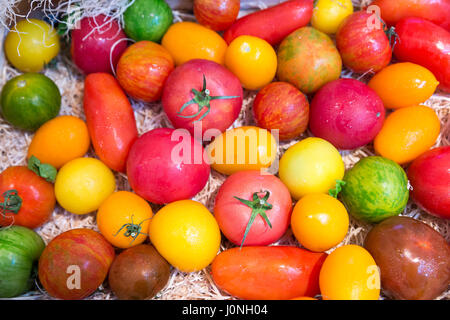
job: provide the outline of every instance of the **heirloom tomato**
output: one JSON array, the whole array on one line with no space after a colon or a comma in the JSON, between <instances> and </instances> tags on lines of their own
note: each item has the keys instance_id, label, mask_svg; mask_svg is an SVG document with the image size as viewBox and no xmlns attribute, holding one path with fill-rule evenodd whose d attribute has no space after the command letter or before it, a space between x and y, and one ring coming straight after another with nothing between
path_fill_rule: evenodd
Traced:
<instances>
[{"instance_id":1,"label":"heirloom tomato","mask_svg":"<svg viewBox=\"0 0 450 320\"><path fill-rule=\"evenodd\" d=\"M335 34L340 24L345 18L353 13L353 5L351 0L317 0L315 4L311 21L311 25L318 30L323 32L327 34Z\"/></svg>"},{"instance_id":2,"label":"heirloom tomato","mask_svg":"<svg viewBox=\"0 0 450 320\"><path fill-rule=\"evenodd\" d=\"M237 17L240 9L240 1L236 0L193 0L193 11L196 18L199 23L216 31L222 31L226 29L233 24Z\"/></svg>"}]
</instances>

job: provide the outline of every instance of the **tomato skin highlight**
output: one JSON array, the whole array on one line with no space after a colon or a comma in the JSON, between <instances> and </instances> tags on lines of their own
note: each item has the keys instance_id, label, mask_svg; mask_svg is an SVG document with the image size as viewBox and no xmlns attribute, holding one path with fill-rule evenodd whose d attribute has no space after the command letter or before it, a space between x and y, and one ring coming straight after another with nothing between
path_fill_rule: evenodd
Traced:
<instances>
[{"instance_id":1,"label":"tomato skin highlight","mask_svg":"<svg viewBox=\"0 0 450 320\"><path fill-rule=\"evenodd\" d=\"M137 139L138 135L136 123L132 107L125 94L117 81L112 75L105 73L94 73L89 75L85 78L84 105L84 109L88 128L94 149L99 158L111 169L121 172L125 172L126 161L129 150L133 142Z\"/></svg>"},{"instance_id":2,"label":"tomato skin highlight","mask_svg":"<svg viewBox=\"0 0 450 320\"><path fill-rule=\"evenodd\" d=\"M319 293L319 275L321 267L327 255L326 253L313 253L307 250L290 246L257 246L253 247L232 248L222 252L216 257L212 264L212 277L218 287L238 298L249 300L286 300L301 296L314 296Z\"/></svg>"},{"instance_id":3,"label":"tomato skin highlight","mask_svg":"<svg viewBox=\"0 0 450 320\"><path fill-rule=\"evenodd\" d=\"M225 41L229 44L236 38L242 35L249 35L261 38L273 45L280 43L286 36L295 30L308 24L312 16L313 10L313 0L293 0L281 3L272 7L249 14L237 20L225 31L224 36Z\"/></svg>"},{"instance_id":4,"label":"tomato skin highlight","mask_svg":"<svg viewBox=\"0 0 450 320\"><path fill-rule=\"evenodd\" d=\"M193 4L193 11L196 18L199 23L203 25L216 31L222 31L226 29L231 26L236 19L239 13L240 7L240 1L234 0L195 0Z\"/></svg>"}]
</instances>

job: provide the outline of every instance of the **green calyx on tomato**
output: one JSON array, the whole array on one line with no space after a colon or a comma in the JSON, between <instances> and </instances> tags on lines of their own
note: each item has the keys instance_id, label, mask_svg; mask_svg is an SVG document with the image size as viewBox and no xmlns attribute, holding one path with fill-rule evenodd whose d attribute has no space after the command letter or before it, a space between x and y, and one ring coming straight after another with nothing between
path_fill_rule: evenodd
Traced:
<instances>
[{"instance_id":1,"label":"green calyx on tomato","mask_svg":"<svg viewBox=\"0 0 450 320\"><path fill-rule=\"evenodd\" d=\"M201 91L199 91L193 88L191 91L194 95L194 98L190 100L183 105L178 112L178 116L184 118L195 118L201 113L204 108L208 108L207 109L200 118L193 122L200 121L208 115L211 109L210 102L211 100L226 99L238 98L241 96L210 96L210 92L206 85L206 79L203 73L203 87ZM197 104L199 107L198 112L192 115L186 116L181 115L185 108L192 104Z\"/></svg>"},{"instance_id":2,"label":"green calyx on tomato","mask_svg":"<svg viewBox=\"0 0 450 320\"><path fill-rule=\"evenodd\" d=\"M144 221L150 220L150 218L142 220L139 224L135 224L133 221L133 216L131 216L131 223L127 223L121 226L118 231L114 234L114 238L116 236L125 228L125 231L123 235L126 237L131 237L132 239L130 243L130 244L141 234L148 236L148 234L141 232L142 226L141 226Z\"/></svg>"},{"instance_id":3,"label":"green calyx on tomato","mask_svg":"<svg viewBox=\"0 0 450 320\"><path fill-rule=\"evenodd\" d=\"M2 195L4 198L3 202L0 203L0 215L1 215L5 216L8 212L9 213L17 214L21 207L22 203L22 198L18 195L18 191L13 189L4 192Z\"/></svg>"},{"instance_id":4,"label":"green calyx on tomato","mask_svg":"<svg viewBox=\"0 0 450 320\"><path fill-rule=\"evenodd\" d=\"M328 193L329 193L329 195L335 198L337 198L338 194L341 192L343 187L346 183L345 181L338 179L336 181L335 187L334 189L330 189Z\"/></svg>"},{"instance_id":5,"label":"green calyx on tomato","mask_svg":"<svg viewBox=\"0 0 450 320\"><path fill-rule=\"evenodd\" d=\"M384 32L388 38L389 44L391 46L392 52L394 49L394 47L398 39L398 35L395 31L395 27L393 26L389 28L387 26L385 22L380 18L378 14L376 14L377 19L382 23ZM393 41L392 43L392 39L393 37Z\"/></svg>"},{"instance_id":6,"label":"green calyx on tomato","mask_svg":"<svg viewBox=\"0 0 450 320\"><path fill-rule=\"evenodd\" d=\"M39 159L32 155L29 159L28 164L28 168L44 179L49 182L54 183L56 178L57 172L56 168L49 164L42 164Z\"/></svg>"},{"instance_id":7,"label":"green calyx on tomato","mask_svg":"<svg viewBox=\"0 0 450 320\"><path fill-rule=\"evenodd\" d=\"M259 215L261 215L271 229L272 227L271 223L267 216L266 211L272 209L273 205L267 202L270 195L270 191L266 191L266 192L263 198L258 197L258 192L253 193L253 200L251 201L239 198L235 196L233 197L238 200L252 209L251 215L245 230L243 238L240 247L241 249L255 219Z\"/></svg>"}]
</instances>

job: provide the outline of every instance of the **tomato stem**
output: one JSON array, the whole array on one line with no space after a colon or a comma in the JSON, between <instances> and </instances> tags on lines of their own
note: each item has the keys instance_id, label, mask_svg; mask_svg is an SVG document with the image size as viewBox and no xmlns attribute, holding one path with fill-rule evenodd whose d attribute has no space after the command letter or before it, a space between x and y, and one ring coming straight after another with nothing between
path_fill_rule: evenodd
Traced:
<instances>
[{"instance_id":1,"label":"tomato stem","mask_svg":"<svg viewBox=\"0 0 450 320\"><path fill-rule=\"evenodd\" d=\"M0 208L1 212L0 213L2 216L6 216L7 213L10 213L17 214L21 207L22 203L22 198L18 195L18 191L13 189L4 192L2 195L4 197L4 201L0 203Z\"/></svg>"},{"instance_id":2,"label":"tomato stem","mask_svg":"<svg viewBox=\"0 0 450 320\"><path fill-rule=\"evenodd\" d=\"M28 163L28 168L34 172L39 176L43 178L47 181L53 183L55 182L57 171L52 165L48 164L42 164L39 159L32 155L29 160Z\"/></svg>"},{"instance_id":3,"label":"tomato stem","mask_svg":"<svg viewBox=\"0 0 450 320\"><path fill-rule=\"evenodd\" d=\"M346 183L345 181L338 179L336 181L335 188L329 190L329 195L335 198L337 198L338 194L341 192L343 187Z\"/></svg>"},{"instance_id":4,"label":"tomato stem","mask_svg":"<svg viewBox=\"0 0 450 320\"><path fill-rule=\"evenodd\" d=\"M134 214L131 217L131 223L127 223L122 225L118 231L113 235L114 237L118 235L123 228L125 228L125 233L124 231L123 236L132 238L130 244L141 234L148 236L148 234L141 232L142 226L141 226L144 221L149 220L152 218L148 218L143 220L138 224L134 224L133 219Z\"/></svg>"}]
</instances>

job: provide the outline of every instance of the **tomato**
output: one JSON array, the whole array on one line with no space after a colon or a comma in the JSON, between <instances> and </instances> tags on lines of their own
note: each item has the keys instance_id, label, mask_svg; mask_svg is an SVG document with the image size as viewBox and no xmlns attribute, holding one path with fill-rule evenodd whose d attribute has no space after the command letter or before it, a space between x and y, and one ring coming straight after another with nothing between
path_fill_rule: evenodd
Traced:
<instances>
[{"instance_id":1,"label":"tomato","mask_svg":"<svg viewBox=\"0 0 450 320\"><path fill-rule=\"evenodd\" d=\"M448 52L450 47L450 32L426 20L418 18L404 18L396 24L395 29L398 35L398 40L394 48L394 54L397 59L401 61L406 61L418 64L426 68L433 73L440 83L439 88L450 93L450 64L448 56Z\"/></svg>"},{"instance_id":2,"label":"tomato","mask_svg":"<svg viewBox=\"0 0 450 320\"><path fill-rule=\"evenodd\" d=\"M34 231L24 227L18 226L12 226L0 229L0 277L1 281L0 292L0 298L9 298L17 296L27 291L30 287L32 283L31 279L34 264L39 258L45 246L45 244L41 237Z\"/></svg>"},{"instance_id":3,"label":"tomato","mask_svg":"<svg viewBox=\"0 0 450 320\"><path fill-rule=\"evenodd\" d=\"M64 232L51 240L44 250L39 260L39 264L38 273L40 282L49 295L58 299L71 300L82 299L90 295L102 284L106 277L111 264L113 262L115 255L113 247L98 233L92 230L80 228L81 229L74 229Z\"/></svg>"},{"instance_id":4,"label":"tomato","mask_svg":"<svg viewBox=\"0 0 450 320\"><path fill-rule=\"evenodd\" d=\"M321 252L328 250L337 245L344 239L347 233L349 225L349 219L348 214L343 204L331 196L326 194L308 194L301 198L296 204L292 213L291 222L291 228L296 238L302 246L312 251Z\"/></svg>"},{"instance_id":5,"label":"tomato","mask_svg":"<svg viewBox=\"0 0 450 320\"><path fill-rule=\"evenodd\" d=\"M313 296L319 293L319 272L327 255L323 253L314 253L297 247L287 246L252 246L254 247L232 248L222 252L213 260L211 272L214 282L219 288L240 299L257 300L285 300L305 295Z\"/></svg>"},{"instance_id":6,"label":"tomato","mask_svg":"<svg viewBox=\"0 0 450 320\"><path fill-rule=\"evenodd\" d=\"M252 90L258 90L272 81L276 73L277 63L276 53L270 44L264 40L253 36L240 36L231 42L226 51L225 58L225 66L237 76L245 89Z\"/></svg>"},{"instance_id":7,"label":"tomato","mask_svg":"<svg viewBox=\"0 0 450 320\"><path fill-rule=\"evenodd\" d=\"M391 60L392 54L392 49L389 40L382 27L377 28L370 23L371 19L375 19L372 14L362 11L358 11L347 17L340 25L336 34L336 44L342 58L344 65L356 73L377 72L387 66Z\"/></svg>"},{"instance_id":8,"label":"tomato","mask_svg":"<svg viewBox=\"0 0 450 320\"><path fill-rule=\"evenodd\" d=\"M149 231L151 242L162 256L174 267L183 272L191 272L201 270L209 265L217 254L220 246L221 238L219 226L213 216L203 204L192 200L182 200L170 203L157 212L151 221Z\"/></svg>"},{"instance_id":9,"label":"tomato","mask_svg":"<svg viewBox=\"0 0 450 320\"><path fill-rule=\"evenodd\" d=\"M0 193L3 199L0 214L0 226L18 225L33 229L38 227L48 221L54 209L56 202L52 183L41 177L31 170L24 166L10 166L0 174Z\"/></svg>"},{"instance_id":10,"label":"tomato","mask_svg":"<svg viewBox=\"0 0 450 320\"><path fill-rule=\"evenodd\" d=\"M58 169L63 165L69 161L84 156L88 150L90 145L90 139L88 129L86 123L78 117L66 115L57 117L43 124L36 132L29 146L27 154L27 158L36 157L43 163L47 163Z\"/></svg>"},{"instance_id":11,"label":"tomato","mask_svg":"<svg viewBox=\"0 0 450 320\"><path fill-rule=\"evenodd\" d=\"M345 18L353 13L353 5L351 0L318 0L315 4L311 21L311 25L318 30L328 34L335 34L340 24Z\"/></svg>"},{"instance_id":12,"label":"tomato","mask_svg":"<svg viewBox=\"0 0 450 320\"><path fill-rule=\"evenodd\" d=\"M132 192L124 191L119 191L112 194L103 201L97 213L97 225L101 234L114 246L120 248L126 248L141 244L147 239L150 220L153 215L150 205L142 198Z\"/></svg>"},{"instance_id":13,"label":"tomato","mask_svg":"<svg viewBox=\"0 0 450 320\"><path fill-rule=\"evenodd\" d=\"M311 297L303 296L302 297L298 297L290 299L291 300L318 300L316 299Z\"/></svg>"},{"instance_id":14,"label":"tomato","mask_svg":"<svg viewBox=\"0 0 450 320\"><path fill-rule=\"evenodd\" d=\"M170 273L170 265L160 255L152 245L142 244L137 246L127 249L122 252L116 257L111 266L109 273L108 282L114 294L121 300L141 300L153 298L159 291L165 287L169 279Z\"/></svg>"},{"instance_id":15,"label":"tomato","mask_svg":"<svg viewBox=\"0 0 450 320\"><path fill-rule=\"evenodd\" d=\"M309 104L305 95L291 84L284 82L274 82L269 84L259 91L253 102L253 112L254 118L258 126L270 130L279 130L279 140L289 140L297 137L306 130L309 118Z\"/></svg>"},{"instance_id":16,"label":"tomato","mask_svg":"<svg viewBox=\"0 0 450 320\"><path fill-rule=\"evenodd\" d=\"M61 206L68 211L77 214L86 214L97 210L105 199L114 192L116 185L114 176L109 168L99 160L94 158L77 158L66 163L59 171L56 177L55 186L55 191L56 199Z\"/></svg>"},{"instance_id":17,"label":"tomato","mask_svg":"<svg viewBox=\"0 0 450 320\"><path fill-rule=\"evenodd\" d=\"M162 99L162 104L165 112L174 127L187 129L197 140L202 140L206 131L212 129L218 130L221 132L225 131L238 117L242 106L243 96L243 90L241 85L239 79L223 66L212 61L200 59L195 59L189 61L178 67L175 70L169 77L164 87ZM196 132L195 127L201 125L201 130ZM200 138L195 135L201 134Z\"/></svg>"},{"instance_id":18,"label":"tomato","mask_svg":"<svg viewBox=\"0 0 450 320\"><path fill-rule=\"evenodd\" d=\"M169 203L177 200L190 199L203 189L209 179L210 167L203 157L204 152L201 143L196 140L187 132L182 132L169 128L159 128L148 131L136 140L130 151L127 162L127 174L130 185L136 194L153 203L160 204Z\"/></svg>"},{"instance_id":19,"label":"tomato","mask_svg":"<svg viewBox=\"0 0 450 320\"><path fill-rule=\"evenodd\" d=\"M174 59L175 63L177 66L186 62L192 59L204 59L213 61L220 64L224 64L225 53L227 48L227 44L219 34L199 24L191 22L179 22L172 25L165 34L162 40L162 46L168 50Z\"/></svg>"},{"instance_id":20,"label":"tomato","mask_svg":"<svg viewBox=\"0 0 450 320\"><path fill-rule=\"evenodd\" d=\"M413 161L408 169L408 176L411 187L410 195L414 202L422 209L429 213L444 219L450 219L450 198L449 194L450 176L450 146L443 146L427 151Z\"/></svg>"},{"instance_id":21,"label":"tomato","mask_svg":"<svg viewBox=\"0 0 450 320\"><path fill-rule=\"evenodd\" d=\"M262 174L258 171L241 171L233 174L227 178L220 188L215 200L214 215L222 232L232 243L243 246L266 245L270 244L281 238L286 231L289 225L292 203L289 191L283 183L278 178L273 175L267 174Z\"/></svg>"},{"instance_id":22,"label":"tomato","mask_svg":"<svg viewBox=\"0 0 450 320\"><path fill-rule=\"evenodd\" d=\"M355 79L339 79L328 83L321 88L315 95L311 103L310 117L309 126L312 133L316 136L325 139L333 144L336 148L349 150L361 147L372 141L381 129L385 118L385 109L382 100L378 97L376 93L365 84Z\"/></svg>"},{"instance_id":23,"label":"tomato","mask_svg":"<svg viewBox=\"0 0 450 320\"><path fill-rule=\"evenodd\" d=\"M419 156L433 146L440 133L440 121L436 113L432 108L421 105L400 108L390 114L386 119L381 130L376 137L374 141L374 148L377 153L400 164L405 164L410 162Z\"/></svg>"},{"instance_id":24,"label":"tomato","mask_svg":"<svg viewBox=\"0 0 450 320\"><path fill-rule=\"evenodd\" d=\"M320 272L320 291L324 300L378 300L380 291L380 273L375 261L368 251L361 246L353 245L344 245L334 250L325 260Z\"/></svg>"},{"instance_id":25,"label":"tomato","mask_svg":"<svg viewBox=\"0 0 450 320\"><path fill-rule=\"evenodd\" d=\"M295 30L308 24L312 16L313 4L313 0L293 0L283 2L263 10L259 10L255 12L242 17L236 21L228 28L224 34L224 38L229 45L235 38L244 35L249 35L263 39L272 45L276 45L288 35Z\"/></svg>"},{"instance_id":26,"label":"tomato","mask_svg":"<svg viewBox=\"0 0 450 320\"><path fill-rule=\"evenodd\" d=\"M6 36L4 45L6 58L14 67L23 72L40 72L60 51L59 38L56 31L52 26L41 20L27 18L18 22Z\"/></svg>"},{"instance_id":27,"label":"tomato","mask_svg":"<svg viewBox=\"0 0 450 320\"><path fill-rule=\"evenodd\" d=\"M442 235L426 224L409 217L402 216L389 218L372 228L366 238L364 246L372 255L380 269L381 277L381 284L384 290L396 299L415 300L431 300L436 298L447 289L450 281L450 246Z\"/></svg>"},{"instance_id":28,"label":"tomato","mask_svg":"<svg viewBox=\"0 0 450 320\"><path fill-rule=\"evenodd\" d=\"M173 21L173 16L172 11L168 4L163 0L135 0L128 7L123 14L124 26L125 32L128 36L137 41L148 40L148 41L159 42Z\"/></svg>"},{"instance_id":29,"label":"tomato","mask_svg":"<svg viewBox=\"0 0 450 320\"><path fill-rule=\"evenodd\" d=\"M276 158L277 152L277 142L272 134L268 131L264 129L252 126L245 126L228 130L221 135L215 138L213 142L209 144L206 150L209 157L209 160L213 169L223 174L229 175L239 171L250 170L257 170L269 168Z\"/></svg>"},{"instance_id":30,"label":"tomato","mask_svg":"<svg viewBox=\"0 0 450 320\"><path fill-rule=\"evenodd\" d=\"M279 176L281 180L288 188L293 198L297 200L309 193L326 193L335 186L336 181L343 178L345 169L343 161L337 149L327 141L320 138L309 137L291 146L283 155L280 160Z\"/></svg>"},{"instance_id":31,"label":"tomato","mask_svg":"<svg viewBox=\"0 0 450 320\"><path fill-rule=\"evenodd\" d=\"M199 23L216 31L222 31L226 29L231 26L236 19L238 15L240 8L240 1L234 0L193 0L193 11L196 18Z\"/></svg>"},{"instance_id":32,"label":"tomato","mask_svg":"<svg viewBox=\"0 0 450 320\"><path fill-rule=\"evenodd\" d=\"M325 84L340 77L342 66L342 61L340 55L329 36L311 27L303 27L295 31L289 35L283 40L278 48L278 65L277 74L278 80L288 82L292 84L305 94L309 94L316 91Z\"/></svg>"},{"instance_id":33,"label":"tomato","mask_svg":"<svg viewBox=\"0 0 450 320\"><path fill-rule=\"evenodd\" d=\"M102 14L92 17L86 17L80 20L78 27L72 30L71 35L71 54L73 62L86 74L97 72L103 72L112 73L120 57L127 47L126 35L121 28L118 22Z\"/></svg>"},{"instance_id":34,"label":"tomato","mask_svg":"<svg viewBox=\"0 0 450 320\"><path fill-rule=\"evenodd\" d=\"M131 146L138 136L137 127L132 107L125 94L117 81L112 75L105 73L96 73L88 75L85 79L83 105L87 124L94 149L99 158L110 168L117 171L125 172L126 159Z\"/></svg>"},{"instance_id":35,"label":"tomato","mask_svg":"<svg viewBox=\"0 0 450 320\"><path fill-rule=\"evenodd\" d=\"M61 96L58 88L54 82L49 78L42 74L34 73L26 73L15 77L6 82L1 91L1 109L3 117L11 124L23 130L34 131L47 121L57 116L60 110L61 102Z\"/></svg>"}]
</instances>

